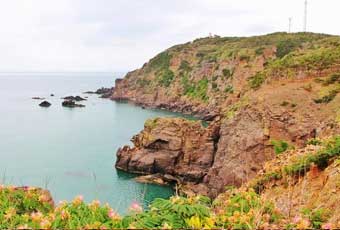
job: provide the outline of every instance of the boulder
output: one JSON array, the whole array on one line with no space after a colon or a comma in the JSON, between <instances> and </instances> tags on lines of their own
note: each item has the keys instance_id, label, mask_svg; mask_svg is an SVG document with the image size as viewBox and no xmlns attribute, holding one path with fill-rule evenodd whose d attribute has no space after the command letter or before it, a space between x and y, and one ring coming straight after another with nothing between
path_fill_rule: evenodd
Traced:
<instances>
[{"instance_id":1,"label":"boulder","mask_svg":"<svg viewBox=\"0 0 340 230\"><path fill-rule=\"evenodd\" d=\"M40 103L39 106L44 107L50 107L51 105L52 104L47 101L44 101Z\"/></svg>"},{"instance_id":2,"label":"boulder","mask_svg":"<svg viewBox=\"0 0 340 230\"><path fill-rule=\"evenodd\" d=\"M75 103L75 101L71 100L65 100L62 102L62 106L65 107L72 108L81 107L85 107L85 105Z\"/></svg>"}]
</instances>

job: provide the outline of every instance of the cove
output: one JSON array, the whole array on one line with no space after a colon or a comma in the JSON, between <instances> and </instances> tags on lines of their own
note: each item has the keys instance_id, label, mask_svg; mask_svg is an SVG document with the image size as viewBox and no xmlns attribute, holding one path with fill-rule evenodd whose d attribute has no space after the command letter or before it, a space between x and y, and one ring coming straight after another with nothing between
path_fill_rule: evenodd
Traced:
<instances>
[{"instance_id":1,"label":"cove","mask_svg":"<svg viewBox=\"0 0 340 230\"><path fill-rule=\"evenodd\" d=\"M116 171L114 165L116 158L115 154L118 148L126 144L131 144L129 139L143 129L144 121L149 118L164 116L176 117L181 115L164 111L143 109L126 103L118 103L105 99L101 99L96 95L86 95L80 93L90 90L94 90L101 87L111 87L116 77L121 77L123 74L99 73L0 73L0 183L19 186L24 185L37 186L49 189L56 201L73 199L77 195L82 194L87 202L97 198L103 203L107 202L119 212L124 213L133 200L145 205L157 197L167 198L173 194L172 188L153 185L137 184L133 179L134 175ZM71 109L62 107L60 98L69 95L75 95L88 96L88 100L83 103L87 107ZM41 101L31 100L33 96L44 97L53 105L48 108L42 108L38 106Z\"/></svg>"}]
</instances>

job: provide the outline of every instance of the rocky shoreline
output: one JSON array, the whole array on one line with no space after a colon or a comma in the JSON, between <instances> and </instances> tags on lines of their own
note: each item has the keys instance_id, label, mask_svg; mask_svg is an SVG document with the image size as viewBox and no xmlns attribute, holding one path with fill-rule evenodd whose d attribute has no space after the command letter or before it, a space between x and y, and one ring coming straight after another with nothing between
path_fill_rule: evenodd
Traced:
<instances>
[{"instance_id":1,"label":"rocky shoreline","mask_svg":"<svg viewBox=\"0 0 340 230\"><path fill-rule=\"evenodd\" d=\"M327 65L315 67L323 63L315 63L311 56L322 59L312 48L314 43L324 44L322 39L329 38L309 33L307 42L305 34L272 34L261 37L226 39L220 38L204 39L169 48L152 59L141 68L128 73L123 79L116 79L115 85L109 98L116 101L127 101L145 108L156 108L191 115L210 122L209 128L194 127L186 122L173 119L157 120L155 127L151 128L147 122L144 130L132 139L133 147L124 147L118 150L116 168L126 171L147 175L173 175L183 186L183 190L215 197L226 190L227 186L240 186L254 177L263 167L265 163L290 148L300 148L306 146L309 139L326 137L340 132L340 118L338 89L339 77L338 59L330 60ZM301 45L284 51L280 45L282 40L293 41ZM208 135L213 125L218 131L217 140ZM285 57L296 65L286 67ZM205 149L200 154L196 151L206 144ZM212 50L220 50L224 53L206 51L207 47ZM187 148L186 143L190 143L193 147ZM191 136L194 132L198 136Z\"/></svg>"}]
</instances>

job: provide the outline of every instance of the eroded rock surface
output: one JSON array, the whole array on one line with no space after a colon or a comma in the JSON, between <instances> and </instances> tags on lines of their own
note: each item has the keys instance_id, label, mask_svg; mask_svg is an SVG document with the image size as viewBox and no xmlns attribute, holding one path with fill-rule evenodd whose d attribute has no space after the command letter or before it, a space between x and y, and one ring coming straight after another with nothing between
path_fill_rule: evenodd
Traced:
<instances>
[{"instance_id":1,"label":"eroded rock surface","mask_svg":"<svg viewBox=\"0 0 340 230\"><path fill-rule=\"evenodd\" d=\"M200 182L207 173L213 162L216 149L216 144L219 138L219 126L217 121L204 128L199 121L191 121L179 118L158 118L149 120L145 123L145 127L143 131L132 138L133 148L126 146L118 150L117 157L116 167L126 171L143 174L155 174L157 173L174 175L184 181L191 181Z\"/></svg>"}]
</instances>

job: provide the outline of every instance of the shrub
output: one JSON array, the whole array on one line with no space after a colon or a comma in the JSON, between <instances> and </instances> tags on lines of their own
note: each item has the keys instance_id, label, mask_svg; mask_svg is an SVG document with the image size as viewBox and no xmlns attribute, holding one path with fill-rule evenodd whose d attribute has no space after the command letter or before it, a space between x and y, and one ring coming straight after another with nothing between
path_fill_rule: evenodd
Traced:
<instances>
[{"instance_id":1,"label":"shrub","mask_svg":"<svg viewBox=\"0 0 340 230\"><path fill-rule=\"evenodd\" d=\"M212 85L212 89L216 89L217 87L217 83L213 82Z\"/></svg>"},{"instance_id":2,"label":"shrub","mask_svg":"<svg viewBox=\"0 0 340 230\"><path fill-rule=\"evenodd\" d=\"M232 85L228 85L224 90L225 93L231 93L232 95L233 91L233 86Z\"/></svg>"},{"instance_id":3,"label":"shrub","mask_svg":"<svg viewBox=\"0 0 340 230\"><path fill-rule=\"evenodd\" d=\"M326 86L336 83L340 83L340 73L335 73L333 74L332 74L325 79L322 83L325 87Z\"/></svg>"},{"instance_id":4,"label":"shrub","mask_svg":"<svg viewBox=\"0 0 340 230\"><path fill-rule=\"evenodd\" d=\"M288 143L282 140L272 140L271 142L272 146L273 144L274 150L277 155L282 153L288 150L289 146L290 147Z\"/></svg>"},{"instance_id":5,"label":"shrub","mask_svg":"<svg viewBox=\"0 0 340 230\"><path fill-rule=\"evenodd\" d=\"M187 89L185 95L187 95L190 97L199 99L206 102L209 99L207 95L208 84L209 82L207 78L203 78L195 84L189 84L187 85Z\"/></svg>"},{"instance_id":6,"label":"shrub","mask_svg":"<svg viewBox=\"0 0 340 230\"><path fill-rule=\"evenodd\" d=\"M147 67L147 72L154 70L163 70L168 69L170 65L170 61L172 57L168 52L162 52L152 59L150 61Z\"/></svg>"},{"instance_id":7,"label":"shrub","mask_svg":"<svg viewBox=\"0 0 340 230\"><path fill-rule=\"evenodd\" d=\"M192 69L189 62L185 60L182 60L180 65L179 69L185 72L190 72Z\"/></svg>"},{"instance_id":8,"label":"shrub","mask_svg":"<svg viewBox=\"0 0 340 230\"><path fill-rule=\"evenodd\" d=\"M222 72L224 77L229 78L232 76L232 71L229 69L223 69Z\"/></svg>"},{"instance_id":9,"label":"shrub","mask_svg":"<svg viewBox=\"0 0 340 230\"><path fill-rule=\"evenodd\" d=\"M165 70L161 73L161 74L159 78L159 82L162 86L167 87L169 87L174 78L174 74L171 70L167 69Z\"/></svg>"},{"instance_id":10,"label":"shrub","mask_svg":"<svg viewBox=\"0 0 340 230\"><path fill-rule=\"evenodd\" d=\"M322 97L317 99L313 99L315 103L320 104L320 103L324 103L326 104L332 101L337 95L339 91L340 90L331 90L328 94Z\"/></svg>"},{"instance_id":11,"label":"shrub","mask_svg":"<svg viewBox=\"0 0 340 230\"><path fill-rule=\"evenodd\" d=\"M264 73L260 72L257 73L252 77L248 79L249 86L253 89L257 89L263 84L265 80L265 76Z\"/></svg>"},{"instance_id":12,"label":"shrub","mask_svg":"<svg viewBox=\"0 0 340 230\"><path fill-rule=\"evenodd\" d=\"M286 39L288 40L284 40L277 43L277 49L276 56L279 58L281 58L285 56L291 52L293 51L300 46L300 43L297 41L293 39Z\"/></svg>"},{"instance_id":13,"label":"shrub","mask_svg":"<svg viewBox=\"0 0 340 230\"><path fill-rule=\"evenodd\" d=\"M258 56L263 55L264 49L266 48L262 47L260 47L255 50L255 54Z\"/></svg>"}]
</instances>

